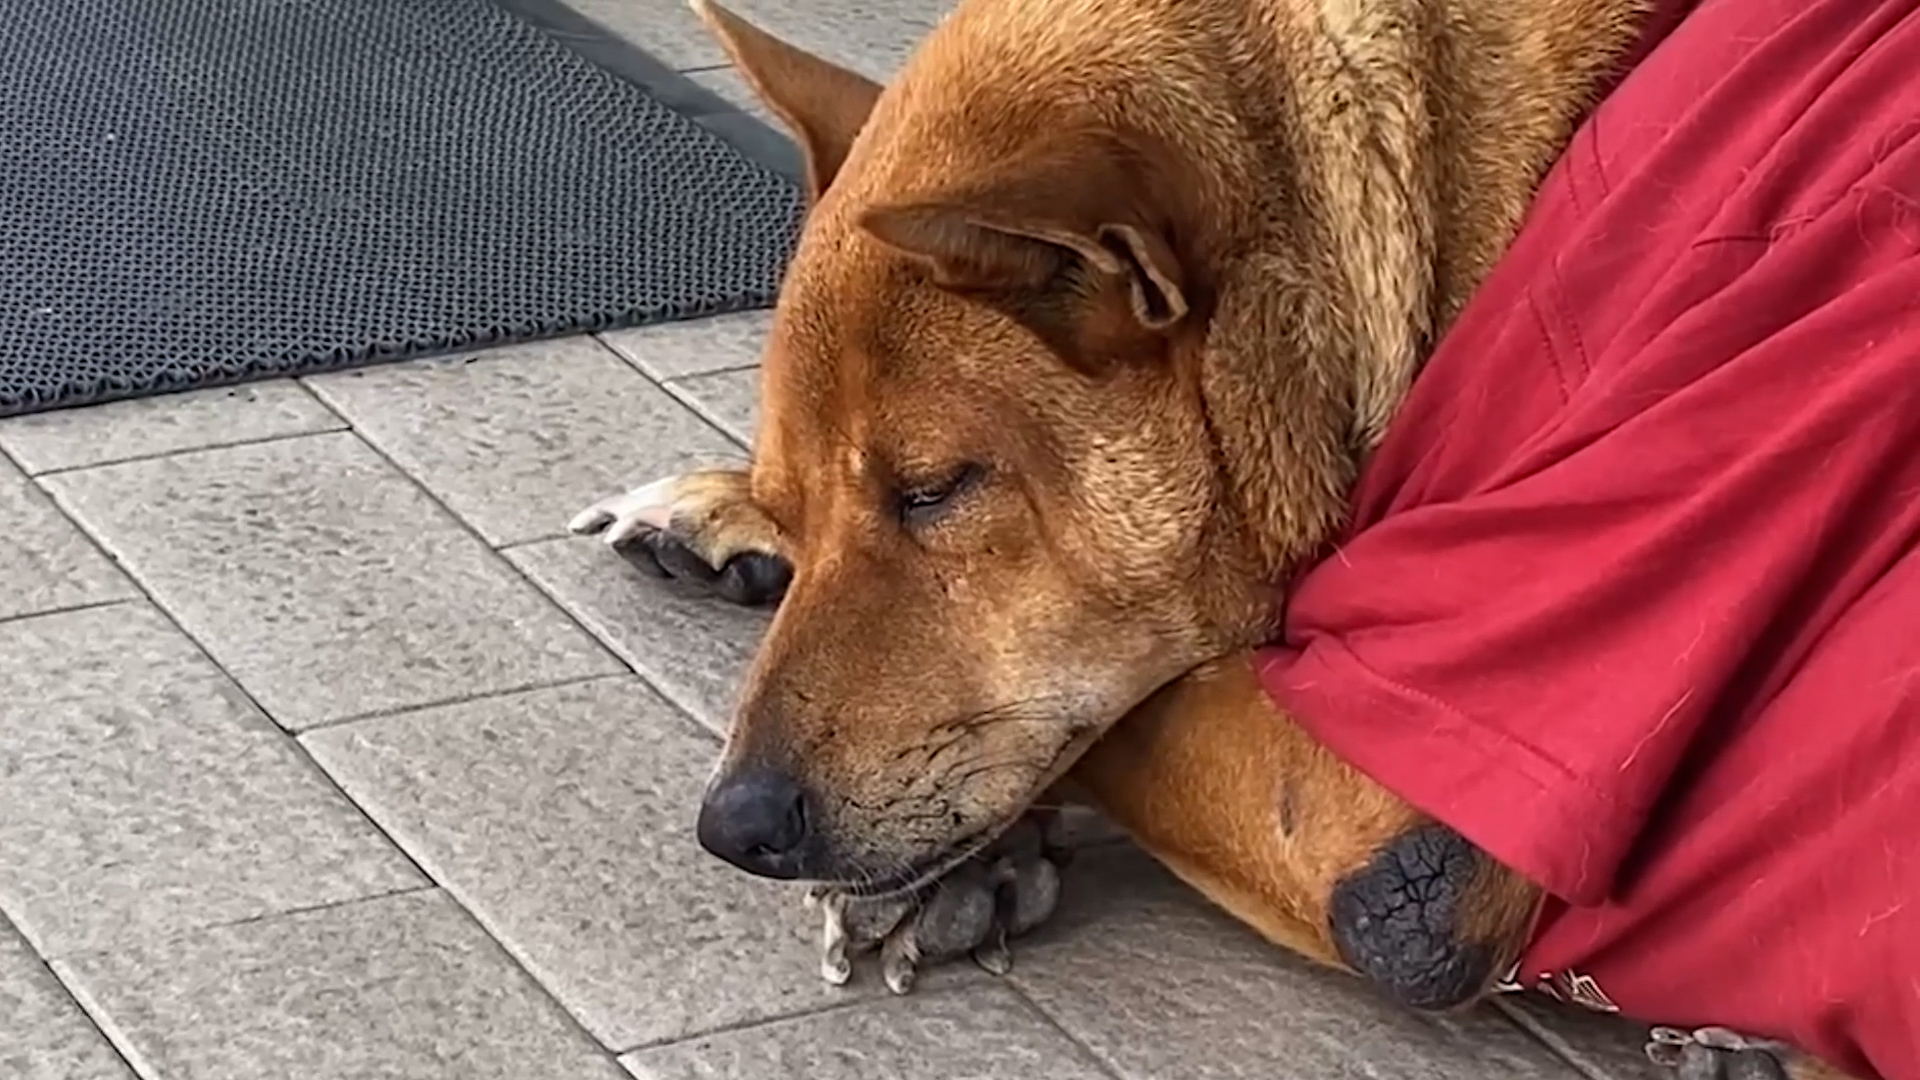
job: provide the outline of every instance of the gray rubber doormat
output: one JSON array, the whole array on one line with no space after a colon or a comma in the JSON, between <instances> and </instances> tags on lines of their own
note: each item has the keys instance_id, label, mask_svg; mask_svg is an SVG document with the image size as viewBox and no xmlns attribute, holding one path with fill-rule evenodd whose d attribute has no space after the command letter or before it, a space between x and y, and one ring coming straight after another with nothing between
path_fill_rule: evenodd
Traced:
<instances>
[{"instance_id":1,"label":"gray rubber doormat","mask_svg":"<svg viewBox=\"0 0 1920 1080\"><path fill-rule=\"evenodd\" d=\"M797 236L802 197L793 183L656 98L487 0L9 0L0 19L0 415L767 305Z\"/></svg>"}]
</instances>

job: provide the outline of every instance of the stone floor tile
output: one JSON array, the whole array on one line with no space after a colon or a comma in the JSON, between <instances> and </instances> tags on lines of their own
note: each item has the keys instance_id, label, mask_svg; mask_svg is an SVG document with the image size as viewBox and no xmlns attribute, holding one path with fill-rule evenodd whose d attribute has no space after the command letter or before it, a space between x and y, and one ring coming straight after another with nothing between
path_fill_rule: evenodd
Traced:
<instances>
[{"instance_id":1,"label":"stone floor tile","mask_svg":"<svg viewBox=\"0 0 1920 1080\"><path fill-rule=\"evenodd\" d=\"M617 34L627 42L673 68L681 70L711 67L726 63L726 58L686 0L567 0L567 6Z\"/></svg>"},{"instance_id":2,"label":"stone floor tile","mask_svg":"<svg viewBox=\"0 0 1920 1080\"><path fill-rule=\"evenodd\" d=\"M674 379L666 384L676 395L681 397L694 409L742 445L752 446L758 418L759 369L736 369Z\"/></svg>"},{"instance_id":3,"label":"stone floor tile","mask_svg":"<svg viewBox=\"0 0 1920 1080\"><path fill-rule=\"evenodd\" d=\"M757 365L772 321L772 312L761 310L708 318L602 332L597 337L649 376L661 380Z\"/></svg>"},{"instance_id":4,"label":"stone floor tile","mask_svg":"<svg viewBox=\"0 0 1920 1080\"><path fill-rule=\"evenodd\" d=\"M638 1080L863 1080L910 1077L914 1080L1107 1080L1107 1074L1014 991L999 985L930 992L719 1034L635 1053L621 1061Z\"/></svg>"},{"instance_id":5,"label":"stone floor tile","mask_svg":"<svg viewBox=\"0 0 1920 1080\"><path fill-rule=\"evenodd\" d=\"M0 619L137 597L138 590L74 524L63 517L55 505L6 459L0 458L0 529Z\"/></svg>"},{"instance_id":6,"label":"stone floor tile","mask_svg":"<svg viewBox=\"0 0 1920 1080\"><path fill-rule=\"evenodd\" d=\"M665 695L717 733L725 731L744 674L768 622L767 612L735 606L688 588L645 576L596 540L579 537L509 548L504 555Z\"/></svg>"},{"instance_id":7,"label":"stone floor tile","mask_svg":"<svg viewBox=\"0 0 1920 1080\"><path fill-rule=\"evenodd\" d=\"M0 1076L12 1080L133 1080L133 1074L46 966L4 919L0 919Z\"/></svg>"},{"instance_id":8,"label":"stone floor tile","mask_svg":"<svg viewBox=\"0 0 1920 1080\"><path fill-rule=\"evenodd\" d=\"M282 726L297 729L348 717L618 671L617 662L416 486L351 434L316 435L68 472L45 478L45 485Z\"/></svg>"},{"instance_id":9,"label":"stone floor tile","mask_svg":"<svg viewBox=\"0 0 1920 1080\"><path fill-rule=\"evenodd\" d=\"M1614 1016L1563 1005L1537 994L1505 996L1495 1000L1495 1006L1565 1059L1577 1064L1587 1076L1624 1080L1674 1080L1674 1073L1654 1064L1644 1052L1650 1027Z\"/></svg>"},{"instance_id":10,"label":"stone floor tile","mask_svg":"<svg viewBox=\"0 0 1920 1080\"><path fill-rule=\"evenodd\" d=\"M704 70L689 75L690 80L720 97L736 108L751 115L768 126L785 133L783 123L768 110L738 71L729 66Z\"/></svg>"},{"instance_id":11,"label":"stone floor tile","mask_svg":"<svg viewBox=\"0 0 1920 1080\"><path fill-rule=\"evenodd\" d=\"M146 604L138 602L0 623L0 902L47 956L104 947L171 931L420 887L422 877L196 647Z\"/></svg>"},{"instance_id":12,"label":"stone floor tile","mask_svg":"<svg viewBox=\"0 0 1920 1080\"><path fill-rule=\"evenodd\" d=\"M345 428L346 424L292 380L270 380L238 386L176 393L0 420L0 447L33 474L179 452Z\"/></svg>"},{"instance_id":13,"label":"stone floor tile","mask_svg":"<svg viewBox=\"0 0 1920 1080\"><path fill-rule=\"evenodd\" d=\"M804 4L788 0L731 0L729 7L757 25L798 46L882 81L889 80L919 43L958 0L810 0Z\"/></svg>"},{"instance_id":14,"label":"stone floor tile","mask_svg":"<svg viewBox=\"0 0 1920 1080\"><path fill-rule=\"evenodd\" d=\"M465 913L438 891L424 891L200 931L120 951L82 954L56 961L55 968L146 1077L159 1080L616 1080L622 1072Z\"/></svg>"},{"instance_id":15,"label":"stone floor tile","mask_svg":"<svg viewBox=\"0 0 1920 1080\"><path fill-rule=\"evenodd\" d=\"M580 336L508 347L465 358L385 365L308 379L308 386L352 423L360 433L496 546L566 535L566 524L579 510L601 497L666 475L704 466L744 461L743 453L718 431L591 337Z\"/></svg>"},{"instance_id":16,"label":"stone floor tile","mask_svg":"<svg viewBox=\"0 0 1920 1080\"><path fill-rule=\"evenodd\" d=\"M910 51L956 0L795 0L730 0L726 6L760 26L800 46L877 78L885 79L900 66ZM683 71L724 65L728 59L684 0L570 0L569 5L667 64Z\"/></svg>"},{"instance_id":17,"label":"stone floor tile","mask_svg":"<svg viewBox=\"0 0 1920 1080\"><path fill-rule=\"evenodd\" d=\"M1010 980L1062 1027L1127 1080L1269 1077L1275 1080L1365 1077L1369 1080L1489 1080L1578 1080L1578 1072L1493 1011L1455 1019L1423 1015L1389 1005L1352 977L1314 969L1265 944L1128 847L1085 850L1067 872L1068 899L1058 920L1018 952Z\"/></svg>"},{"instance_id":18,"label":"stone floor tile","mask_svg":"<svg viewBox=\"0 0 1920 1080\"><path fill-rule=\"evenodd\" d=\"M362 721L310 733L302 740L319 762L433 877L453 892L604 1045L627 1049L885 993L876 974L845 990L827 986L817 976L813 916L802 909L797 886L754 880L702 852L692 836L692 816L719 745L636 679L601 680Z\"/></svg>"}]
</instances>

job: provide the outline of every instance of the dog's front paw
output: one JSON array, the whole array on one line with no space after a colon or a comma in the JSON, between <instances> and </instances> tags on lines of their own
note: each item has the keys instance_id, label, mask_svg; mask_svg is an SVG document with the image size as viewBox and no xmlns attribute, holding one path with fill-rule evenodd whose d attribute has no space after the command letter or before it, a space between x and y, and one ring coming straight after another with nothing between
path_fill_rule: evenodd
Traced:
<instances>
[{"instance_id":1,"label":"dog's front paw","mask_svg":"<svg viewBox=\"0 0 1920 1080\"><path fill-rule=\"evenodd\" d=\"M910 992L921 970L967 956L993 974L1005 974L1013 965L1009 942L1034 929L1051 916L1059 901L1061 873L1069 855L1047 836L1048 819L1029 814L985 850L919 890L874 898L827 886L814 886L806 895L808 905L821 911L823 920L821 977L838 986L851 979L853 958L877 950L886 986L898 995Z\"/></svg>"},{"instance_id":2,"label":"dog's front paw","mask_svg":"<svg viewBox=\"0 0 1920 1080\"><path fill-rule=\"evenodd\" d=\"M1645 1049L1651 1060L1676 1072L1680 1080L1791 1080L1793 1073L1788 1064L1793 1057L1791 1049L1782 1043L1751 1038L1725 1028L1711 1027L1688 1031L1667 1027L1655 1027Z\"/></svg>"},{"instance_id":3,"label":"dog's front paw","mask_svg":"<svg viewBox=\"0 0 1920 1080\"><path fill-rule=\"evenodd\" d=\"M735 603L754 606L778 602L791 579L791 566L780 550L778 530L751 499L748 475L744 470L718 469L692 472L665 478L598 501L571 519L569 530L581 534L596 534L648 574L694 582Z\"/></svg>"}]
</instances>

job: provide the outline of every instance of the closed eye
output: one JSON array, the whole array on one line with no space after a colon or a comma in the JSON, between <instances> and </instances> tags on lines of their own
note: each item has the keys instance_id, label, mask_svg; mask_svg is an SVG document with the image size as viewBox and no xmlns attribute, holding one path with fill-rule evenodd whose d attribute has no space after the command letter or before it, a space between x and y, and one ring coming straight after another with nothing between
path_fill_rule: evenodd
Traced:
<instances>
[{"instance_id":1,"label":"closed eye","mask_svg":"<svg viewBox=\"0 0 1920 1080\"><path fill-rule=\"evenodd\" d=\"M968 462L935 481L902 486L895 496L896 512L903 526L910 528L920 528L932 524L964 494L975 487L986 475L986 467Z\"/></svg>"}]
</instances>

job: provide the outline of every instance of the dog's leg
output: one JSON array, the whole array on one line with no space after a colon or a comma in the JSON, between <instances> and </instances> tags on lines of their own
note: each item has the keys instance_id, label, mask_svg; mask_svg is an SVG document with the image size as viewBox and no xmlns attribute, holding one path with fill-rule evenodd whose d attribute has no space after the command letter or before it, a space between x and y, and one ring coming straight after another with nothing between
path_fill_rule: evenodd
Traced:
<instances>
[{"instance_id":1,"label":"dog's leg","mask_svg":"<svg viewBox=\"0 0 1920 1080\"><path fill-rule=\"evenodd\" d=\"M568 527L575 533L596 534L647 573L689 581L709 588L727 601L750 606L778 603L791 577L791 566L782 551L779 531L751 501L749 475L744 469L712 469L671 476L598 501L573 518Z\"/></svg>"},{"instance_id":2,"label":"dog's leg","mask_svg":"<svg viewBox=\"0 0 1920 1080\"><path fill-rule=\"evenodd\" d=\"M1249 654L1200 669L1166 688L1128 715L1075 766L1068 781L1173 871L1265 937L1314 960L1356 971L1400 1003L1423 1009L1448 1008L1476 1000L1502 976L1523 947L1538 896L1536 888L1495 863L1454 832L1424 816L1315 743L1273 706L1255 676Z\"/></svg>"}]
</instances>

